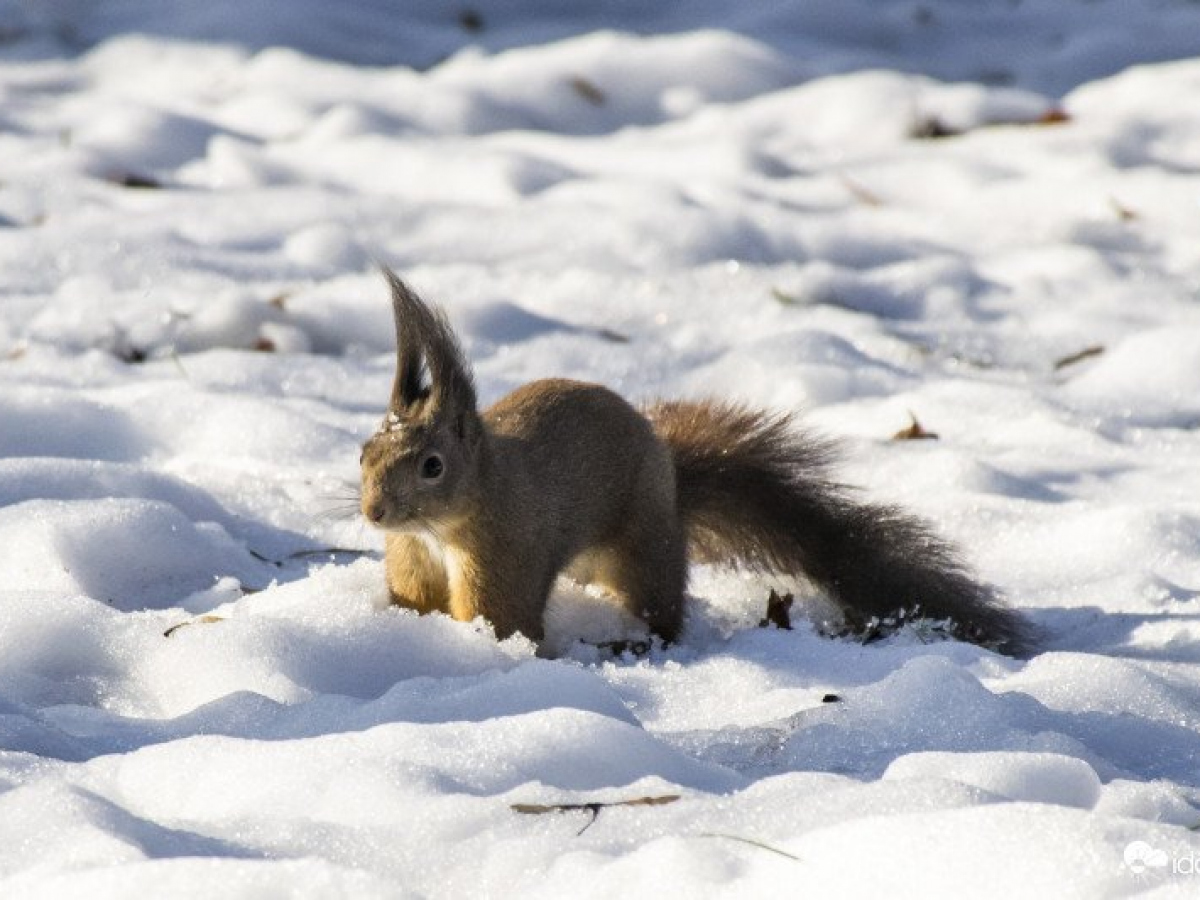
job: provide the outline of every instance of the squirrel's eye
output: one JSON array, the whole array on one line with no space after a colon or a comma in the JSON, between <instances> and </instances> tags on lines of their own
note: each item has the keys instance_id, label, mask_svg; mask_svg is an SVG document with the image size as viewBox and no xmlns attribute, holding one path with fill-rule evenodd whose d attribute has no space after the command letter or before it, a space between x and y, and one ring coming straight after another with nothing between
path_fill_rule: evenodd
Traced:
<instances>
[{"instance_id":1,"label":"squirrel's eye","mask_svg":"<svg viewBox=\"0 0 1200 900\"><path fill-rule=\"evenodd\" d=\"M445 467L442 458L437 453L432 453L423 460L420 466L420 474L423 479L431 481L439 479L444 472Z\"/></svg>"}]
</instances>

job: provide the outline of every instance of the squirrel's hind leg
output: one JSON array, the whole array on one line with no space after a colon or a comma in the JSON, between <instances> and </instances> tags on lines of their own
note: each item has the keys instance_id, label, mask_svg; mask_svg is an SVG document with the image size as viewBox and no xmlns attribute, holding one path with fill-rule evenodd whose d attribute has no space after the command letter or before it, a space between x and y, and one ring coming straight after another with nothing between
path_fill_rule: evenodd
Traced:
<instances>
[{"instance_id":1,"label":"squirrel's hind leg","mask_svg":"<svg viewBox=\"0 0 1200 900\"><path fill-rule=\"evenodd\" d=\"M624 538L619 553L614 555L615 570L607 583L629 612L644 620L653 633L669 643L677 639L682 626L687 570L686 543L679 529L673 526L663 530L647 529L640 533L632 532Z\"/></svg>"},{"instance_id":2,"label":"squirrel's hind leg","mask_svg":"<svg viewBox=\"0 0 1200 900\"><path fill-rule=\"evenodd\" d=\"M592 554L592 581L608 589L629 612L646 622L653 633L669 643L676 640L682 625L684 600L687 576L687 544L685 534L675 508L673 491L652 490L640 495L637 507L626 516L619 532Z\"/></svg>"}]
</instances>

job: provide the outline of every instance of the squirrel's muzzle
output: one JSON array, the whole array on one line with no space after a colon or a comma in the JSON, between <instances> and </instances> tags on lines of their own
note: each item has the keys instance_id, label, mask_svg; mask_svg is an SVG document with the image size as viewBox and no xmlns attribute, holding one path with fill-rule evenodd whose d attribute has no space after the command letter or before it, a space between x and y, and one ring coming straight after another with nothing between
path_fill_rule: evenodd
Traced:
<instances>
[{"instance_id":1,"label":"squirrel's muzzle","mask_svg":"<svg viewBox=\"0 0 1200 900\"><path fill-rule=\"evenodd\" d=\"M362 511L365 517L373 523L378 524L384 519L387 511L386 506L382 498L377 498L363 503Z\"/></svg>"}]
</instances>

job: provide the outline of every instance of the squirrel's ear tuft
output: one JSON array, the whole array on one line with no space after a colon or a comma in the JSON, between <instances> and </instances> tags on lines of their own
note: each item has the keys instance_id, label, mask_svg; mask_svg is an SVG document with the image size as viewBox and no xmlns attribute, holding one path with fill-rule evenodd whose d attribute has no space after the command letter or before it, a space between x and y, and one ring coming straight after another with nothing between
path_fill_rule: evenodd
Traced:
<instances>
[{"instance_id":1,"label":"squirrel's ear tuft","mask_svg":"<svg viewBox=\"0 0 1200 900\"><path fill-rule=\"evenodd\" d=\"M388 268L384 267L383 272L390 288L393 311L397 351L396 370L389 412L400 416L411 410L428 395L429 390L423 383L422 371L424 367L419 324L418 320L423 304L414 292Z\"/></svg>"},{"instance_id":2,"label":"squirrel's ear tuft","mask_svg":"<svg viewBox=\"0 0 1200 900\"><path fill-rule=\"evenodd\" d=\"M389 268L383 267L383 273L390 287L397 341L397 365L390 410L398 415L429 414L436 412L453 416L475 413L476 401L472 375L457 339L443 312L430 307ZM428 371L429 384L425 384L423 374Z\"/></svg>"}]
</instances>

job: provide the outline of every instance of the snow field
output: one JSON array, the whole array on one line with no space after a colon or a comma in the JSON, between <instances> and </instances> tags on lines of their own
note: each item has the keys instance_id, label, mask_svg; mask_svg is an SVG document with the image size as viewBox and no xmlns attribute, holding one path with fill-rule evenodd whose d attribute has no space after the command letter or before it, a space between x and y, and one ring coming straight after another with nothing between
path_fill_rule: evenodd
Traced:
<instances>
[{"instance_id":1,"label":"snow field","mask_svg":"<svg viewBox=\"0 0 1200 900\"><path fill-rule=\"evenodd\" d=\"M1188 896L1200 840L1200 645L1197 641L1200 377L1196 217L1200 130L1186 103L1200 83L1200 9L1183 1L1035 2L983 11L955 3L696 6L476 4L484 28L472 37L437 4L295 4L293 17L253 4L56 3L0 3L17 31L0 49L0 756L0 895L7 897L268 897L608 896L648 886L665 897L917 896ZM603 382L635 400L715 394L788 411L845 442L844 479L925 515L1048 634L1043 654L1016 662L912 628L872 645L818 634L828 610L802 586L796 630L758 629L768 582L697 568L684 641L643 659L613 658L586 643L627 636L631 625L594 595L562 584L549 612L551 661L519 637L498 644L485 627L386 608L377 536L354 518L357 446L377 425L391 382L393 332L376 261L389 262L451 315L488 402L529 379L560 374ZM679 795L664 803L522 815L513 804L614 804ZM913 414L939 440L892 442ZM1135 870L1126 849L1140 840L1156 862Z\"/></svg>"}]
</instances>

